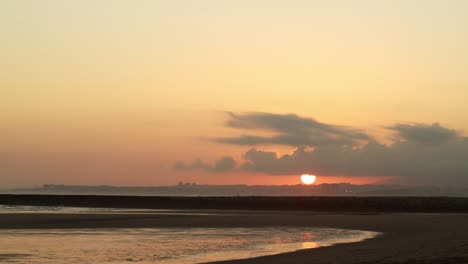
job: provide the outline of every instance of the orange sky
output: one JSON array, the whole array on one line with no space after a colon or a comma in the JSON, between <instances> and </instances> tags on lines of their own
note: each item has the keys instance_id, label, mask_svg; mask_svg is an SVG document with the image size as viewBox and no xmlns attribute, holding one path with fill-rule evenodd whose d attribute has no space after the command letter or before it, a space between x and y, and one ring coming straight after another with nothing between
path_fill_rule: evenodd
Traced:
<instances>
[{"instance_id":1,"label":"orange sky","mask_svg":"<svg viewBox=\"0 0 468 264\"><path fill-rule=\"evenodd\" d=\"M131 185L175 184L179 181L219 184L296 184L300 176L265 176L246 173L216 174L197 171L177 172L171 168L176 161L190 162L198 158L210 162L227 154L240 161L249 147L218 144L206 140L214 137L238 135L238 131L226 128L224 111L245 112L293 113L332 124L351 126L365 130L382 142L388 142L391 135L381 127L397 122L438 122L461 131L467 131L468 95L468 27L468 2L460 1L362 1L351 3L340 1L321 3L310 1L207 1L195 2L173 1L106 1L9 0L0 2L0 88L0 117L1 149L0 186L18 186L48 183ZM343 181L357 183L372 183L374 179L343 177L319 178L318 183ZM282 146L257 146L258 149L287 153L295 148Z\"/></svg>"}]
</instances>

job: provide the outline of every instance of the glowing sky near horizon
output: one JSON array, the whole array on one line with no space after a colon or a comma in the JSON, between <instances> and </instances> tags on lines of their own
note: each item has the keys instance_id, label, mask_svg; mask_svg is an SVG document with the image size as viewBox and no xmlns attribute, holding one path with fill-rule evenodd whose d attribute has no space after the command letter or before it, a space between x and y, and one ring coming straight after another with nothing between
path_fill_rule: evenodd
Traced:
<instances>
[{"instance_id":1,"label":"glowing sky near horizon","mask_svg":"<svg viewBox=\"0 0 468 264\"><path fill-rule=\"evenodd\" d=\"M391 135L381 127L401 122L439 123L462 132L468 130L468 103L468 2L459 0L368 1L265 1L193 1L59 0L5 0L0 2L0 186L27 186L46 183L132 185L163 185L185 181L205 183L299 184L299 175L260 175L244 171L220 174L203 171L175 171L172 166L176 161L213 160L228 154L239 161L248 148L244 146L220 144L205 139L235 135L239 132L224 126L224 111L244 112L292 113L329 123L360 128L383 142L391 140ZM378 178L337 175L328 178L329 182L344 181L363 183L378 181ZM286 146L258 146L263 150L289 154L294 148Z\"/></svg>"}]
</instances>

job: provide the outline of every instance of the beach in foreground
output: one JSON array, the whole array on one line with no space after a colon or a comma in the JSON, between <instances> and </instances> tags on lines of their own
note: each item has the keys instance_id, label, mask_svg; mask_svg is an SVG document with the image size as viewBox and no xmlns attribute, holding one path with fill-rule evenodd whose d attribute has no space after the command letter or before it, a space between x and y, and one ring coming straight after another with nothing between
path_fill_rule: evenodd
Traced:
<instances>
[{"instance_id":1,"label":"beach in foreground","mask_svg":"<svg viewBox=\"0 0 468 264\"><path fill-rule=\"evenodd\" d=\"M245 227L300 226L341 228L382 232L383 235L362 242L330 246L250 259L226 261L221 263L349 263L468 263L468 214L403 213L329 213L323 212L257 211L202 210L198 211L170 211L156 212L134 211L130 213L121 212L100 214L101 213L24 213L2 214L0 218L0 228L7 229L88 228L113 228L210 227Z\"/></svg>"}]
</instances>

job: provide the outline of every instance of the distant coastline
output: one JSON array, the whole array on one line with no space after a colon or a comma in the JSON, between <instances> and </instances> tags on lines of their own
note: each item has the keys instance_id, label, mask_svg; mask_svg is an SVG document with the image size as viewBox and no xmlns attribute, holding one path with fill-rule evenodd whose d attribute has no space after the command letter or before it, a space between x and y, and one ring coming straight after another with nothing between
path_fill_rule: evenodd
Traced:
<instances>
[{"instance_id":1,"label":"distant coastline","mask_svg":"<svg viewBox=\"0 0 468 264\"><path fill-rule=\"evenodd\" d=\"M431 196L468 197L468 186L461 185L455 186L408 186L384 184L376 184L358 185L347 183L321 184L315 185L303 185L301 184L293 185L212 185L198 184L193 182L189 183L179 182L179 184L170 186L139 186L79 185L46 184L41 186L30 188L20 188L0 190L0 193L7 194L41 194L80 195L110 195L139 196L247 196L353 196Z\"/></svg>"}]
</instances>

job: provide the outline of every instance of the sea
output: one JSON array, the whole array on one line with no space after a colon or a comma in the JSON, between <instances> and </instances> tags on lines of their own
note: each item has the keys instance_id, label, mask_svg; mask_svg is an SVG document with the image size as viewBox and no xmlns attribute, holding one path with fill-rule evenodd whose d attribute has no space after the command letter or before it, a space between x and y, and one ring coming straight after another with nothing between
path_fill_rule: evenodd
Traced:
<instances>
[{"instance_id":1,"label":"sea","mask_svg":"<svg viewBox=\"0 0 468 264\"><path fill-rule=\"evenodd\" d=\"M136 228L76 229L0 229L0 263L37 264L62 264L107 263L117 264L130 263L187 264L236 259L249 258L333 245L340 243L352 243L372 238L380 234L375 232L332 228L292 227L278 226L274 227L252 228ZM0 206L0 214L10 213L84 213L89 212L110 213L133 212L127 209L104 209L53 207L15 206ZM169 213L178 214L177 210ZM156 209L153 213L159 213Z\"/></svg>"}]
</instances>

